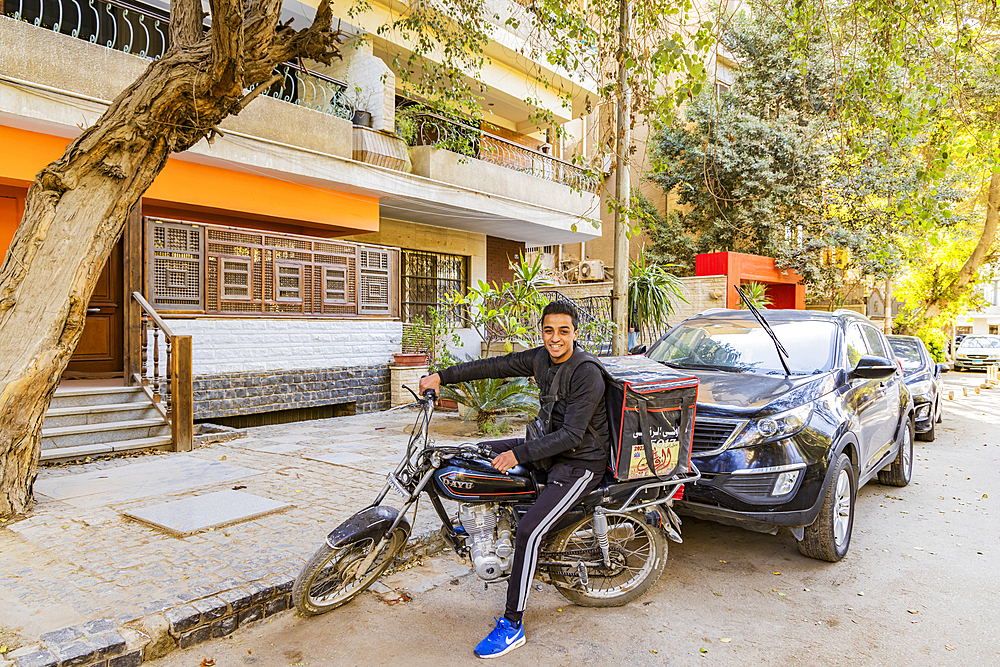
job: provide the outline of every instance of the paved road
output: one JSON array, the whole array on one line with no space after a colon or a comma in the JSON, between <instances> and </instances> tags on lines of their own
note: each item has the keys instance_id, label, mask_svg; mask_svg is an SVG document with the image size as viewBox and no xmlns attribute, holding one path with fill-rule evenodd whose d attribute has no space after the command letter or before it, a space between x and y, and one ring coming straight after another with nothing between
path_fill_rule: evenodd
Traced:
<instances>
[{"instance_id":1,"label":"paved road","mask_svg":"<svg viewBox=\"0 0 1000 667\"><path fill-rule=\"evenodd\" d=\"M569 604L549 586L533 594L525 621L529 644L501 660L511 665L566 664L695 665L1000 665L1000 566L1000 512L997 508L1000 456L1000 389L962 396L962 390L983 381L983 374L951 373L947 382L958 394L947 406L935 443L917 443L914 482L902 489L871 484L861 489L851 550L844 562L829 564L800 557L790 534L767 536L706 522L686 521L683 545L671 545L668 569L647 597L618 610L583 609ZM410 588L411 602L388 603L384 594L367 593L343 609L310 620L287 613L241 629L228 638L174 653L155 663L159 667L196 667L209 658L218 667L242 665L430 665L475 663L471 648L492 627L491 615L502 609L503 586L488 589L444 556L397 575L388 584Z\"/></svg>"}]
</instances>

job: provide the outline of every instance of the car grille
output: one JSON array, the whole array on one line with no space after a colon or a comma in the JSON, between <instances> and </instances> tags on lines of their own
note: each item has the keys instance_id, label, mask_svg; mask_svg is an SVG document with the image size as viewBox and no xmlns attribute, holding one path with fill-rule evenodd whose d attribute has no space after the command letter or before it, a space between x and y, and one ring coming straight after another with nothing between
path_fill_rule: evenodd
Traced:
<instances>
[{"instance_id":1,"label":"car grille","mask_svg":"<svg viewBox=\"0 0 1000 667\"><path fill-rule=\"evenodd\" d=\"M777 473L772 474L752 475L735 475L731 477L724 483L723 488L737 496L741 496L745 498L765 498L769 497L777 478Z\"/></svg>"},{"instance_id":2,"label":"car grille","mask_svg":"<svg viewBox=\"0 0 1000 667\"><path fill-rule=\"evenodd\" d=\"M742 422L735 420L720 419L695 416L692 450L692 455L696 456L707 453L721 450L728 441L736 429Z\"/></svg>"}]
</instances>

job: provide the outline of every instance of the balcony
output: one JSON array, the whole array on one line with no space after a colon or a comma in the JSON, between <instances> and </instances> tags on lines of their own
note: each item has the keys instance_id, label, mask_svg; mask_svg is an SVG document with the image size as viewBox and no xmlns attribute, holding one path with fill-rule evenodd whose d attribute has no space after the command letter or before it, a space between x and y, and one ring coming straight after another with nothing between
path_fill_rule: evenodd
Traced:
<instances>
[{"instance_id":1,"label":"balcony","mask_svg":"<svg viewBox=\"0 0 1000 667\"><path fill-rule=\"evenodd\" d=\"M169 46L169 14L166 9L122 0L2 0L4 11L0 21L0 75L102 100L111 100L141 75L150 60L158 60ZM221 128L350 158L352 150L351 121L356 109L346 93L347 83L292 63L283 63L274 70L283 77L239 116L225 120ZM49 103L22 105L13 100L16 109L26 109L32 118L25 128L52 131L51 122L72 128L80 124L79 114L74 118ZM74 136L73 130L57 132L66 136Z\"/></svg>"},{"instance_id":2,"label":"balcony","mask_svg":"<svg viewBox=\"0 0 1000 667\"><path fill-rule=\"evenodd\" d=\"M409 115L409 126L400 131L410 146L414 173L426 177L587 217L596 215L599 190L602 184L601 176L579 166L463 123L429 112L420 111Z\"/></svg>"}]
</instances>

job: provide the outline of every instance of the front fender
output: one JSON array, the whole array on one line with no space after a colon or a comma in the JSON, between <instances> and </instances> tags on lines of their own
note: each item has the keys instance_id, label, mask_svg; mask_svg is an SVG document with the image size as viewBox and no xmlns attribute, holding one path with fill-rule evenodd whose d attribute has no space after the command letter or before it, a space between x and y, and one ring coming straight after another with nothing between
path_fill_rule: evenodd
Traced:
<instances>
[{"instance_id":1,"label":"front fender","mask_svg":"<svg viewBox=\"0 0 1000 667\"><path fill-rule=\"evenodd\" d=\"M389 506L380 505L367 508L358 512L329 533L326 539L328 546L335 549L369 538L376 540L381 539L396 520L399 514L399 510ZM404 515L396 528L403 528L408 539L411 531L410 523Z\"/></svg>"}]
</instances>

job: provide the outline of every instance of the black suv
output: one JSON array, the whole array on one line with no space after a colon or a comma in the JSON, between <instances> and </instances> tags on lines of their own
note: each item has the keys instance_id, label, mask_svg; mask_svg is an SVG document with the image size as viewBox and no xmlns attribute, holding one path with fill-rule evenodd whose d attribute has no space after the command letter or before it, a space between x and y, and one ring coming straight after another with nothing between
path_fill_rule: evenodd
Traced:
<instances>
[{"instance_id":1,"label":"black suv","mask_svg":"<svg viewBox=\"0 0 1000 667\"><path fill-rule=\"evenodd\" d=\"M699 378L692 457L702 476L700 481L685 488L684 501L676 505L685 514L773 534L781 526L791 528L802 554L835 563L848 552L858 488L877 475L881 483L905 487L911 478L913 446L913 403L892 350L883 334L866 318L849 311L763 310L761 315L787 353L781 356L772 337L751 311L717 309L691 317L669 331L647 353L648 357Z\"/></svg>"}]
</instances>

